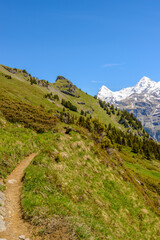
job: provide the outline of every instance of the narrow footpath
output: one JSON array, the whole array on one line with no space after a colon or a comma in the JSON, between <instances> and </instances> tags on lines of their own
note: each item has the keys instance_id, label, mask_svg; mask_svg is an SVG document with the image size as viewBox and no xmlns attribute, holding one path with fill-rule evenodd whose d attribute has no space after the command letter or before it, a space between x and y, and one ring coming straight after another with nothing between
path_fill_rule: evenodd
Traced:
<instances>
[{"instance_id":1,"label":"narrow footpath","mask_svg":"<svg viewBox=\"0 0 160 240\"><path fill-rule=\"evenodd\" d=\"M29 229L29 224L22 219L21 211L20 198L21 191L22 185L22 178L24 174L24 171L26 168L37 154L33 153L24 159L13 171L8 177L6 180L6 189L4 193L5 194L1 193L2 196L5 203L0 205L3 209L4 214L1 216L0 233L0 240L20 240L18 239L27 240L31 240L30 236L31 234L30 230Z\"/></svg>"}]
</instances>

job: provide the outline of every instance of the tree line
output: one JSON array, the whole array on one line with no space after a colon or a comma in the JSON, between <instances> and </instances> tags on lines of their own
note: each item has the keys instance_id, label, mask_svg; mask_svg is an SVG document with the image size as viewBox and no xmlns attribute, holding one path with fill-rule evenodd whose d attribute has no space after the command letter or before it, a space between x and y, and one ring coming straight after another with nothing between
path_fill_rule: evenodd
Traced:
<instances>
[{"instance_id":1,"label":"tree line","mask_svg":"<svg viewBox=\"0 0 160 240\"><path fill-rule=\"evenodd\" d=\"M156 158L156 159L160 160L160 144L155 141L152 139L146 134L142 137L141 137L134 133L123 132L123 131L110 124L104 124L102 123L97 119L91 117L86 117L82 116L78 117L72 116L68 111L67 113L63 111L60 114L60 120L68 124L75 124L83 127L87 129L91 134L95 142L101 145L101 147L106 149L110 147L116 147L120 150L123 146L127 146L130 147L132 152L143 155L149 160L152 158Z\"/></svg>"}]
</instances>

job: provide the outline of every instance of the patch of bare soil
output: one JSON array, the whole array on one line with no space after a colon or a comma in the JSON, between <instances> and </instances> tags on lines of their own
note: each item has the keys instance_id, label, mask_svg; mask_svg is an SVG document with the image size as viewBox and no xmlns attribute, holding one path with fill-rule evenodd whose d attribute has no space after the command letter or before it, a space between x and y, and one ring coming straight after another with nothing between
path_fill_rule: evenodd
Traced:
<instances>
[{"instance_id":1,"label":"patch of bare soil","mask_svg":"<svg viewBox=\"0 0 160 240\"><path fill-rule=\"evenodd\" d=\"M8 177L6 181L6 190L4 194L6 199L5 204L6 217L4 218L6 227L6 231L0 233L0 237L5 239L8 240L18 240L20 235L25 235L27 239L28 238L30 237L29 224L22 219L21 211L20 198L21 191L22 185L22 176L23 178L25 168L29 165L32 160L37 154L33 153L24 159L13 171Z\"/></svg>"}]
</instances>

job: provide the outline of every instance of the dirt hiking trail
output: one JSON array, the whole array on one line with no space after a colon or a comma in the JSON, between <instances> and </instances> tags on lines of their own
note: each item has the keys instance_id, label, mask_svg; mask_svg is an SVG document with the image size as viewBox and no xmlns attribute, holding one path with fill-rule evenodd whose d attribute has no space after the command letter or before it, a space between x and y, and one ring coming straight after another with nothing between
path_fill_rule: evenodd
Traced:
<instances>
[{"instance_id":1,"label":"dirt hiking trail","mask_svg":"<svg viewBox=\"0 0 160 240\"><path fill-rule=\"evenodd\" d=\"M21 213L20 197L22 185L22 178L24 174L24 171L26 168L37 154L33 153L24 159L13 171L8 177L6 180L6 189L4 193L6 199L5 203L6 215L4 219L5 221L6 231L2 232L0 232L0 239L10 240L27 239L25 240L30 239L31 232L29 230L29 225L27 222L23 221ZM25 238L20 238L20 236L25 236Z\"/></svg>"}]
</instances>

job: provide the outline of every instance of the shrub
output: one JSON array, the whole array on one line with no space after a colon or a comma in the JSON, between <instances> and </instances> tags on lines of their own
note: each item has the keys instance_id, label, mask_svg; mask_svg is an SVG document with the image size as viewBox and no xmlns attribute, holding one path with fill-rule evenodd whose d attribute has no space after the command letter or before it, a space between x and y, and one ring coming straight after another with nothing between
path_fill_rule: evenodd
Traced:
<instances>
[{"instance_id":1,"label":"shrub","mask_svg":"<svg viewBox=\"0 0 160 240\"><path fill-rule=\"evenodd\" d=\"M37 107L33 106L30 104L28 104L11 99L2 95L0 95L0 109L7 120L11 122L18 122L23 125L27 128L30 128L40 133L47 131L51 129L55 128L56 122L57 122L57 118L51 114L46 111L43 107Z\"/></svg>"},{"instance_id":2,"label":"shrub","mask_svg":"<svg viewBox=\"0 0 160 240\"><path fill-rule=\"evenodd\" d=\"M62 161L62 156L59 154L57 154L55 158L55 161L58 163Z\"/></svg>"},{"instance_id":3,"label":"shrub","mask_svg":"<svg viewBox=\"0 0 160 240\"><path fill-rule=\"evenodd\" d=\"M37 84L37 82L35 78L36 77L30 77L30 81L31 85L36 84Z\"/></svg>"},{"instance_id":4,"label":"shrub","mask_svg":"<svg viewBox=\"0 0 160 240\"><path fill-rule=\"evenodd\" d=\"M73 105L70 101L65 101L63 98L61 104L67 108L68 108L73 111L77 111L77 107Z\"/></svg>"},{"instance_id":5,"label":"shrub","mask_svg":"<svg viewBox=\"0 0 160 240\"><path fill-rule=\"evenodd\" d=\"M44 95L44 97L51 100L55 100L59 101L59 96L57 95L53 95L52 92L50 93L48 93Z\"/></svg>"},{"instance_id":6,"label":"shrub","mask_svg":"<svg viewBox=\"0 0 160 240\"><path fill-rule=\"evenodd\" d=\"M13 78L9 75L5 74L5 77L9 79L11 79Z\"/></svg>"},{"instance_id":7,"label":"shrub","mask_svg":"<svg viewBox=\"0 0 160 240\"><path fill-rule=\"evenodd\" d=\"M28 74L26 70L24 69L21 71L26 74Z\"/></svg>"}]
</instances>

